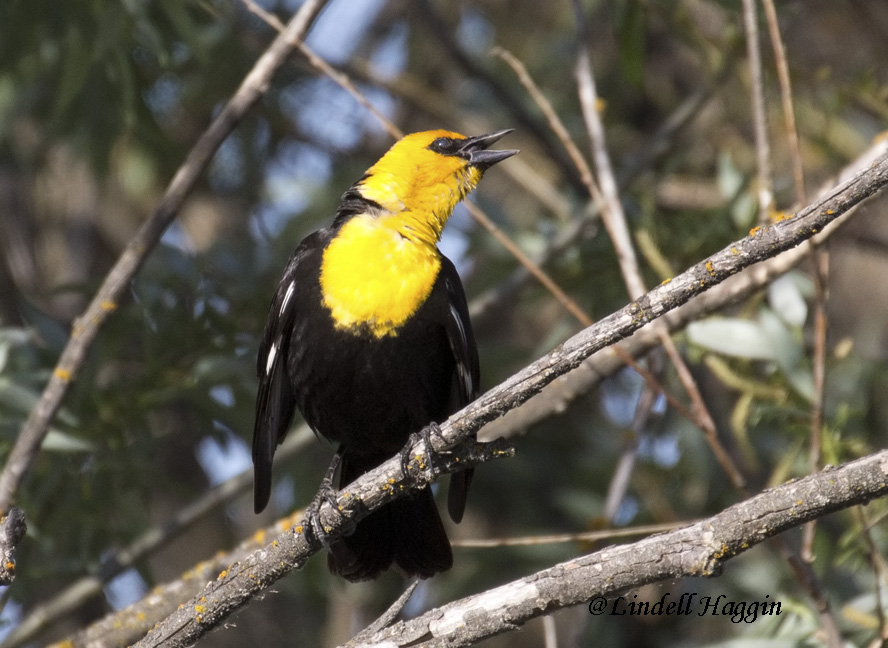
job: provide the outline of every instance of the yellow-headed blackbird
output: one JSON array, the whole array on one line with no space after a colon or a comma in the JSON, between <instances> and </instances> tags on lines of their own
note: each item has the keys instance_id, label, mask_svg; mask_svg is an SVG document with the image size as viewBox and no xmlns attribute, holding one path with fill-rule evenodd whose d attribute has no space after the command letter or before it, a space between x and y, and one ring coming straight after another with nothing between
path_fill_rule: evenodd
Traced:
<instances>
[{"instance_id":1,"label":"yellow-headed blackbird","mask_svg":"<svg viewBox=\"0 0 888 648\"><path fill-rule=\"evenodd\" d=\"M442 421L479 395L479 362L463 288L455 266L436 248L444 227L456 204L477 185L485 169L517 153L513 150L486 150L510 130L474 137L438 130L411 134L400 140L344 194L332 226L309 235L294 251L273 298L258 358L259 386L252 452L255 474L255 511L263 511L270 497L273 454L287 432L297 406L313 431L338 444L341 458L340 488L397 453L410 436L431 423ZM382 507L358 523L352 535L336 540L327 559L330 571L353 581L375 578L394 563L407 574L428 577L452 567L452 552L429 487ZM462 517L472 472L468 470L452 476L447 509L457 523Z\"/></svg>"}]
</instances>

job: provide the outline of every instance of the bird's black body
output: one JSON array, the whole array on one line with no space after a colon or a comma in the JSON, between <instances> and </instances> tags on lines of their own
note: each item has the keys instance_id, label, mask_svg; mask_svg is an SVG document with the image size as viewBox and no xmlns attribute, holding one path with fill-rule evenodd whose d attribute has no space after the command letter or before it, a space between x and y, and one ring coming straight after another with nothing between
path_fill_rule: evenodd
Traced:
<instances>
[{"instance_id":1,"label":"bird's black body","mask_svg":"<svg viewBox=\"0 0 888 648\"><path fill-rule=\"evenodd\" d=\"M256 473L256 509L264 509L270 495L272 458L277 445L283 440L297 406L313 431L340 445L342 456L341 487L398 453L409 437L432 422L440 422L476 397L479 381L478 358L463 289L454 265L442 255L442 266L428 299L394 336L376 338L369 332L361 334L337 329L323 304L319 279L322 252L338 230L335 226L308 236L293 253L273 301L259 356L258 374L265 374L271 345L277 344L276 365L261 383L257 424L263 431L254 435L253 455ZM429 488L380 509L358 524L354 534L343 541L355 559L351 565L338 565L336 553L330 555L330 570L352 580L372 579L395 562L406 572L426 577L449 568L453 562L450 547ZM460 494L451 497L451 514L461 518L467 483ZM456 482L469 480L472 473L454 475ZM292 293L284 306L285 296L292 285Z\"/></svg>"}]
</instances>

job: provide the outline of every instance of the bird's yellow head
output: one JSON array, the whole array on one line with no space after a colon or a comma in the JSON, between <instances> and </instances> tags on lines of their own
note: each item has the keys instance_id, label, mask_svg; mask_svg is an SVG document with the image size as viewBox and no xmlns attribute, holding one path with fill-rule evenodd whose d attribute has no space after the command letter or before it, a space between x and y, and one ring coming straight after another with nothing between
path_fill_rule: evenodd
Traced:
<instances>
[{"instance_id":1,"label":"bird's yellow head","mask_svg":"<svg viewBox=\"0 0 888 648\"><path fill-rule=\"evenodd\" d=\"M515 150L488 150L489 146L511 131L510 129L486 135L470 137L444 130L425 131L408 135L396 142L383 157L369 169L356 188L363 197L382 206L383 216L398 220L403 229L428 243L435 244L454 208L477 184L486 168L515 154Z\"/></svg>"}]
</instances>

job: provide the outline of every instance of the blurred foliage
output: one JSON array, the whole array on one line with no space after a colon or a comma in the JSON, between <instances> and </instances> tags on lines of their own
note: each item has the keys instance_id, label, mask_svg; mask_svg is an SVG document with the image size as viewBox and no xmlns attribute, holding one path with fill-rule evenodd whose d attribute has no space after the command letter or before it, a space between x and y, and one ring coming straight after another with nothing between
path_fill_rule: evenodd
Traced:
<instances>
[{"instance_id":1,"label":"blurred foliage","mask_svg":"<svg viewBox=\"0 0 888 648\"><path fill-rule=\"evenodd\" d=\"M294 55L258 106L223 145L206 176L103 330L18 498L31 528L18 554L19 577L9 595L5 619L15 620L83 574L101 574L107 555L167 519L221 478L247 468L255 386L254 359L270 296L290 252L305 234L328 222L341 193L389 146L383 130L346 94ZM0 452L5 456L50 373L75 319L201 132L272 38L272 31L236 1L7 2L0 7ZM308 41L324 57L349 71L365 92L406 132L440 126L473 133L516 126L507 143L523 151L514 161L533 173L533 185L503 164L486 177L474 199L525 249L534 254L589 209L576 175L538 110L507 66L487 52L498 44L522 59L585 153L589 149L573 77L576 19L570 3L521 0L332 1ZM749 231L755 211L755 156L742 22L737 2L598 0L583 3L590 20L588 39L614 167L631 178L623 197L632 228L651 240L645 276L651 286ZM803 266L747 302L698 322L678 337L728 447L755 490L807 473L813 391L810 269ZM602 526L606 493L627 442L641 382L626 370L517 440L517 458L479 469L465 522L451 533L456 539L579 532ZM809 196L866 147L888 122L888 6L866 0L796 0L777 4L788 54ZM868 205L830 244L831 262L823 463L842 462L883 447L886 425L886 254L885 197ZM737 626L720 617L591 617L581 608L556 615L562 645L702 646L817 645L817 614L778 553L764 545L729 563L721 578L642 588L638 598L655 601L665 592L783 601L783 615ZM294 635L322 644L345 640L383 609L402 584L397 574L356 587L332 580L319 556L201 645L292 645ZM696 427L659 406L639 439L638 461L616 523L625 525L699 519L739 500ZM862 646L878 634L876 565L885 560L884 502L866 507L871 546L855 510L836 514L817 524L815 565L847 641ZM578 329L540 286L529 284L477 323L485 386L495 385ZM504 582L592 548L588 545L558 544L502 549L456 549L456 568L422 587L411 611ZM594 317L603 317L627 301L610 241L595 222L549 268L556 280ZM255 518L247 494L206 518L137 569L146 588L173 578L201 559L231 546L271 517ZM515 261L459 209L441 245L459 263L470 298L498 285L515 270ZM333 448L318 442L278 471L277 515L309 501ZM777 206L789 210L794 194L771 51L761 21ZM141 592L119 584L69 618L58 620L40 641L63 636ZM657 157L646 157L659 127L698 91L709 97ZM486 645L541 645L541 626L536 624ZM297 3L268 1L263 4L285 19ZM662 378L675 395L682 391L670 368Z\"/></svg>"}]
</instances>

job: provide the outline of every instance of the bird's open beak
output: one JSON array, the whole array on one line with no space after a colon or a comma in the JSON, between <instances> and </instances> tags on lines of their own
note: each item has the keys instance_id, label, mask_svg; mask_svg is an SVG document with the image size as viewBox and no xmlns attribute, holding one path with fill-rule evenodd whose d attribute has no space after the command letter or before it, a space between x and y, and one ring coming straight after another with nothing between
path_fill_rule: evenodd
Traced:
<instances>
[{"instance_id":1,"label":"bird's open beak","mask_svg":"<svg viewBox=\"0 0 888 648\"><path fill-rule=\"evenodd\" d=\"M457 154L468 160L471 165L480 169L485 170L493 165L514 155L520 151L516 150L487 150L489 146L514 130L506 129L494 133L467 138Z\"/></svg>"}]
</instances>

